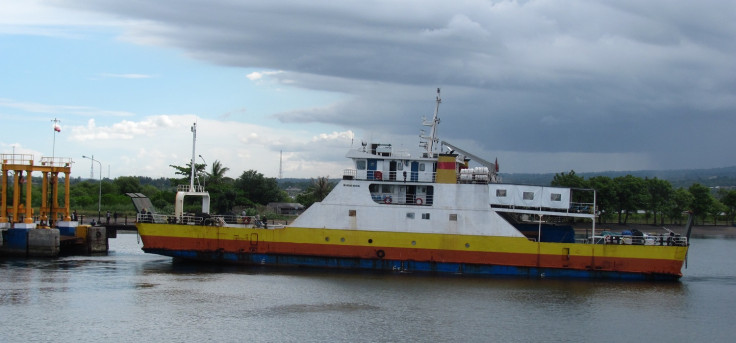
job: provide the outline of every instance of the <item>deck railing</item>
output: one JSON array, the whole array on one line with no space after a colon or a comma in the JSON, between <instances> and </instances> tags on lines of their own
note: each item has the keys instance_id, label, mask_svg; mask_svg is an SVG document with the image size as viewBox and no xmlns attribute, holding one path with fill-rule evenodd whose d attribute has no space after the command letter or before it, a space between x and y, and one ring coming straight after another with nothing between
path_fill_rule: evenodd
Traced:
<instances>
[{"instance_id":1,"label":"deck railing","mask_svg":"<svg viewBox=\"0 0 736 343\"><path fill-rule=\"evenodd\" d=\"M354 169L345 169L343 172L343 179L357 179L362 180L385 181L412 182L435 182L436 178L436 172L405 171L389 171L389 172L374 170L369 170L361 171L361 174L365 173L365 176L358 177L358 171Z\"/></svg>"},{"instance_id":2,"label":"deck railing","mask_svg":"<svg viewBox=\"0 0 736 343\"><path fill-rule=\"evenodd\" d=\"M656 235L639 235L619 234L613 233L593 236L586 241L594 244L617 245L636 245L659 246L687 246L688 242L687 238L679 235L662 234Z\"/></svg>"}]
</instances>

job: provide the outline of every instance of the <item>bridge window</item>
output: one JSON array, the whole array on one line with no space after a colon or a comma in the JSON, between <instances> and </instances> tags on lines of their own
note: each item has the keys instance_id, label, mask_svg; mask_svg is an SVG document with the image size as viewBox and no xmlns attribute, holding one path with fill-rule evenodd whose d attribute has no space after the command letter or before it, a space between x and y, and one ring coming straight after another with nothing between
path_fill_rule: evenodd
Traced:
<instances>
[{"instance_id":1,"label":"bridge window","mask_svg":"<svg viewBox=\"0 0 736 343\"><path fill-rule=\"evenodd\" d=\"M562 200L561 194L557 193L552 193L550 197L550 200L553 201L558 201L558 202Z\"/></svg>"},{"instance_id":2,"label":"bridge window","mask_svg":"<svg viewBox=\"0 0 736 343\"><path fill-rule=\"evenodd\" d=\"M526 200L534 200L534 193L532 192L523 192L523 199Z\"/></svg>"},{"instance_id":3,"label":"bridge window","mask_svg":"<svg viewBox=\"0 0 736 343\"><path fill-rule=\"evenodd\" d=\"M425 171L425 165L424 163L420 163L419 166L419 171Z\"/></svg>"},{"instance_id":4,"label":"bridge window","mask_svg":"<svg viewBox=\"0 0 736 343\"><path fill-rule=\"evenodd\" d=\"M507 190L505 189L497 189L496 192L496 197L506 197L507 195Z\"/></svg>"},{"instance_id":5,"label":"bridge window","mask_svg":"<svg viewBox=\"0 0 736 343\"><path fill-rule=\"evenodd\" d=\"M365 170L366 168L366 161L364 160L357 160L356 163L356 168L359 170Z\"/></svg>"}]
</instances>

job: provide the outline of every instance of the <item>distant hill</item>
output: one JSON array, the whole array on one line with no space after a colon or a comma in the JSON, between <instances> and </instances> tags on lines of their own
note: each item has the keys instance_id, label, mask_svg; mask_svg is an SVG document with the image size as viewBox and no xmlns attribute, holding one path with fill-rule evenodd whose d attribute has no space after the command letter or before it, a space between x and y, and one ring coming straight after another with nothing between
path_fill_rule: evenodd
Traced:
<instances>
[{"instance_id":1,"label":"distant hill","mask_svg":"<svg viewBox=\"0 0 736 343\"><path fill-rule=\"evenodd\" d=\"M657 170L627 171L614 171L591 173L580 173L576 172L576 174L586 179L597 176L606 176L612 178L629 175L642 178L654 178L663 179L668 181L672 184L674 188L686 188L695 183L710 187L736 187L736 166L729 167L706 169ZM500 173L504 183L511 183L546 186L550 184L556 173L536 174L510 174ZM570 171L563 171L567 173Z\"/></svg>"}]
</instances>

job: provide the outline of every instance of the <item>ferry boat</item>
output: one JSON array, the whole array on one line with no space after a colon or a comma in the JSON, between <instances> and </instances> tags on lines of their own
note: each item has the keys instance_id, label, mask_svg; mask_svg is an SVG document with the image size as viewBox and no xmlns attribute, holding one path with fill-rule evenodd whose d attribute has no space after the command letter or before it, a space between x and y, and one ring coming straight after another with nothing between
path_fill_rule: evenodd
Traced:
<instances>
[{"instance_id":1,"label":"ferry boat","mask_svg":"<svg viewBox=\"0 0 736 343\"><path fill-rule=\"evenodd\" d=\"M177 191L174 216L148 212L138 215L137 227L145 252L185 259L250 265L311 267L479 275L520 276L538 278L550 277L676 280L682 276L681 270L688 251L688 237L673 234L659 235L596 233L595 223L596 211L594 190L505 184L500 182L497 162L489 162L448 142L441 142L436 136L441 99L438 88L433 119L422 124L430 128L430 135L420 135L423 150L415 155L396 150L390 143L363 143L346 154L354 163L325 199L312 205L288 225L264 225L257 217L209 215L209 194L192 180ZM184 214L183 199L188 196L202 197L202 215ZM588 234L577 238L571 222L587 221L591 225ZM195 123L192 162L194 166L196 131Z\"/></svg>"}]
</instances>

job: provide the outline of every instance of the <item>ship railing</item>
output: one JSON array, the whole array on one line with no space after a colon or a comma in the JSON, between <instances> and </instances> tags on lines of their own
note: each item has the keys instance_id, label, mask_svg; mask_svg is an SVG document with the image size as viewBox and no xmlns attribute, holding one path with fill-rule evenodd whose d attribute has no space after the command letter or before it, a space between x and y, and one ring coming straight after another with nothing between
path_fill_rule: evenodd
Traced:
<instances>
[{"instance_id":1,"label":"ship railing","mask_svg":"<svg viewBox=\"0 0 736 343\"><path fill-rule=\"evenodd\" d=\"M357 174L357 170L353 169L346 169L344 170L343 171L343 179L346 180L351 180L356 179Z\"/></svg>"},{"instance_id":2,"label":"ship railing","mask_svg":"<svg viewBox=\"0 0 736 343\"><path fill-rule=\"evenodd\" d=\"M276 227L275 224L266 226L262 220L257 216L225 215L213 215L191 214L185 214L179 217L173 215L169 215L150 213L143 214L139 213L136 218L137 222L162 224L166 223L171 224L194 225L226 226L233 227Z\"/></svg>"},{"instance_id":3,"label":"ship railing","mask_svg":"<svg viewBox=\"0 0 736 343\"><path fill-rule=\"evenodd\" d=\"M54 167L55 166L70 166L73 162L71 158L65 157L41 157L41 165L50 166Z\"/></svg>"},{"instance_id":4,"label":"ship railing","mask_svg":"<svg viewBox=\"0 0 736 343\"><path fill-rule=\"evenodd\" d=\"M343 180L349 180L358 179L363 180L386 181L413 182L435 182L436 178L436 172L405 171L392 171L366 170L361 172L360 178L356 169L345 169L343 172Z\"/></svg>"},{"instance_id":5,"label":"ship railing","mask_svg":"<svg viewBox=\"0 0 736 343\"><path fill-rule=\"evenodd\" d=\"M147 223L165 223L169 222L171 216L167 215L151 213L138 213L136 217L136 221L138 222Z\"/></svg>"},{"instance_id":6,"label":"ship railing","mask_svg":"<svg viewBox=\"0 0 736 343\"><path fill-rule=\"evenodd\" d=\"M177 188L177 192L205 192L205 188L203 186L199 185L193 185L193 187L191 187L187 184L182 184L184 185L178 185Z\"/></svg>"},{"instance_id":7,"label":"ship railing","mask_svg":"<svg viewBox=\"0 0 736 343\"><path fill-rule=\"evenodd\" d=\"M3 164L26 165L32 165L34 160L34 154L0 154L0 162Z\"/></svg>"},{"instance_id":8,"label":"ship railing","mask_svg":"<svg viewBox=\"0 0 736 343\"><path fill-rule=\"evenodd\" d=\"M585 242L588 243L610 245L635 245L658 246L688 246L688 242L687 238L679 235L663 234L632 235L624 234L617 234L606 234L593 236Z\"/></svg>"}]
</instances>

